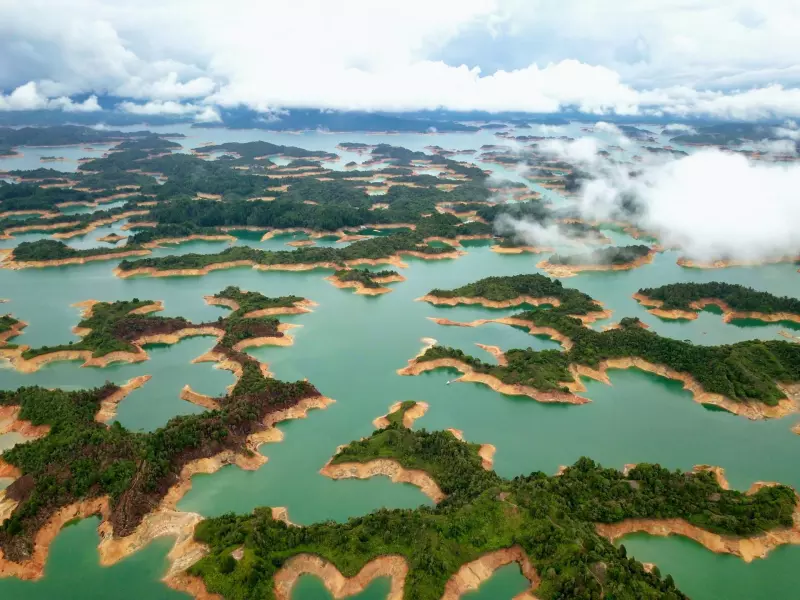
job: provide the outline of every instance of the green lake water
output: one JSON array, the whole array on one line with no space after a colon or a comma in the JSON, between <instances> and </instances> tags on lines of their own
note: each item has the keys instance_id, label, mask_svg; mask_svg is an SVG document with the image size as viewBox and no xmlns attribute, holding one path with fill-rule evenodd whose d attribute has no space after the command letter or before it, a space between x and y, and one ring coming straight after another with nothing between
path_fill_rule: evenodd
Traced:
<instances>
[{"instance_id":1,"label":"green lake water","mask_svg":"<svg viewBox=\"0 0 800 600\"><path fill-rule=\"evenodd\" d=\"M676 382L634 370L611 371L611 386L586 380L588 404L580 406L543 405L525 397L504 396L478 384L445 384L458 375L444 370L406 378L395 373L421 349L423 336L491 360L475 343L510 347L559 348L553 341L496 323L474 328L438 326L428 316L463 321L514 314L520 309L490 310L479 307L437 307L413 301L435 287L451 288L488 276L535 272L541 255L502 255L491 252L486 242L465 245L466 255L454 260L432 261L409 259L404 282L392 284L393 293L369 298L336 288L323 279L330 271L262 272L243 267L198 277L118 279L112 273L116 261L46 269L0 270L0 297L10 299L2 308L30 324L14 342L36 346L77 340L71 329L80 319L74 303L92 298L105 301L138 298L164 301L166 316L182 315L196 322L216 319L228 309L206 305L202 297L232 285L273 296L296 294L320 303L312 313L282 318L301 327L292 330L294 346L254 348L251 352L283 380L307 378L336 403L303 419L282 424L285 440L261 448L269 463L252 473L230 465L211 475L198 475L178 508L211 516L231 511L248 512L258 506L287 506L291 520L303 524L328 519L340 521L383 507L413 507L431 502L417 488L383 479L333 481L317 473L339 445L372 433L371 421L398 400L425 400L431 408L414 426L432 429L459 428L469 441L496 445L495 469L505 478L538 470L551 473L585 455L611 467L646 461L687 470L699 463L723 466L733 487L744 489L757 480L776 481L800 488L800 437L790 431L798 417L756 422L701 406ZM191 364L191 360L214 346L212 337L197 337L169 346L149 346L150 361L98 369L67 362L50 364L34 374L22 374L0 362L0 389L36 384L74 390L149 373L153 379L127 397L120 405L116 419L131 429L153 430L173 416L201 410L177 397L185 383L203 394L222 394L234 377L210 363ZM640 288L681 281L725 281L744 284L780 295L798 295L798 275L793 264L705 271L678 267L675 252L664 252L650 264L631 271L583 274L563 281L603 302L614 314L605 324L636 315L660 334L701 344L720 344L755 338L774 339L790 324L724 323L718 313L704 311L696 321L665 322L649 314L630 296ZM53 544L44 579L34 582L0 579L0 598L183 598L160 582L171 540L159 540L112 568L98 566L94 518L65 529ZM622 541L638 559L656 563L695 599L791 597L799 576L790 561L800 559L800 548L784 548L750 564L733 557L715 555L686 540L632 536ZM261 139L330 151L340 141L383 141L368 135L289 135L192 129L187 148L209 141ZM509 599L527 588L517 566L500 570L468 599ZM427 144L473 148L500 139L483 132L475 136L392 136L388 142L420 150ZM293 591L294 600L330 599L319 580L304 576ZM285 243L305 236L278 236L262 243L258 233L242 232L237 242L267 249L290 249ZM153 255L220 251L227 243L194 242L156 250ZM121 228L120 222L68 242L77 247L97 246L96 238ZM376 580L358 598L362 600L385 599L389 581ZM19 440L3 435L0 450ZM613 233L615 243L630 243L628 236ZM21 236L8 245L43 237ZM341 153L340 166L352 159L349 153ZM331 239L317 244L341 245Z\"/></svg>"}]
</instances>

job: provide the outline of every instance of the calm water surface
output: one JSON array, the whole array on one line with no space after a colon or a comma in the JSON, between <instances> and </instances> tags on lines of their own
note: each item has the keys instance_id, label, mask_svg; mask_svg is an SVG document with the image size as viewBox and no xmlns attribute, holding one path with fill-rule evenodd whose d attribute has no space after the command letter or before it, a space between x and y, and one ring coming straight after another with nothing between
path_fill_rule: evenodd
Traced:
<instances>
[{"instance_id":1,"label":"calm water surface","mask_svg":"<svg viewBox=\"0 0 800 600\"><path fill-rule=\"evenodd\" d=\"M198 322L217 318L227 310L206 305L202 297L232 285L273 296L295 293L320 303L313 313L283 318L297 325L294 346L252 349L281 380L308 379L337 402L324 411L313 411L307 419L281 424L286 440L260 448L269 463L254 473L229 466L212 475L198 475L178 507L212 517L229 511L248 512L261 505L287 506L292 520L304 524L327 519L342 521L381 507L413 507L430 502L417 488L385 479L333 481L317 474L338 445L372 433L371 421L397 400L425 400L431 407L416 427L462 429L468 440L497 446L495 468L505 478L537 470L552 473L586 454L607 466L646 461L686 470L699 463L722 465L735 488L746 488L756 480L778 481L800 489L800 438L789 430L798 417L758 422L701 407L678 383L634 370L611 371L612 386L586 381L589 404L581 406L543 405L524 397L508 397L476 384L445 385L455 374L442 370L416 377L400 377L395 372L419 351L424 336L491 361L474 343L494 344L504 348L558 348L554 342L499 324L470 328L436 326L428 317L444 317L461 321L514 314L518 309L492 311L479 307L441 308L413 301L435 287L450 288L487 276L535 272L540 255L495 255L484 242L465 246L467 254L454 261L408 260L407 281L392 285L393 293L372 299L335 288L323 279L330 271L322 270L300 273L260 272L247 268L215 272L203 277L117 279L112 275L115 261L60 268L0 272L0 297L11 300L2 308L30 324L16 342L32 345L57 344L77 339L71 329L81 318L73 304L91 298L106 301L133 298L163 300L167 317L181 315ZM191 364L191 360L214 346L214 338L198 337L170 346L148 346L149 362L98 369L67 362L52 364L33 374L22 374L0 363L0 389L36 384L73 390L150 373L152 380L122 401L116 419L131 429L152 431L174 416L201 410L177 397L185 383L205 394L222 394L234 377L209 363ZM696 321L664 322L646 312L630 295L640 288L680 281L728 281L783 295L798 295L796 266L788 265L704 271L677 267L675 252L665 252L651 264L632 271L583 274L563 281L603 302L615 314L606 324L636 315L662 335L703 344L729 343L749 339L775 339L789 324L724 323L718 313L705 310ZM44 579L36 583L0 579L0 598L108 598L111 587L118 598L182 598L160 582L170 541L161 539L111 569L97 564L95 519L65 529L53 544ZM749 565L734 557L717 556L686 540L632 536L624 541L630 553L672 574L679 586L696 599L790 597L797 586L797 571L789 566L800 557L800 548L785 548ZM387 142L416 149L435 143L449 149L504 142L488 132L437 136L293 135L251 131L187 130L186 149L208 142L260 140L331 151L341 141ZM500 569L470 600L510 598L527 588L517 566ZM292 594L295 600L330 599L319 580L304 576ZM243 232L236 242L266 249L289 249L286 243L304 236L279 236L261 243L259 234ZM155 250L154 255L221 251L228 243L197 242ZM121 228L121 222L68 241L75 247L97 247L96 238ZM357 598L375 600L387 597L389 581L376 580ZM30 168L35 154L24 148L25 158L0 160L0 168ZM85 156L81 149L43 149L46 155ZM339 165L365 157L341 151ZM31 235L4 242L4 247L44 237ZM615 244L631 243L626 235L611 233ZM2 436L0 450L19 440ZM317 244L341 245L331 239Z\"/></svg>"}]
</instances>

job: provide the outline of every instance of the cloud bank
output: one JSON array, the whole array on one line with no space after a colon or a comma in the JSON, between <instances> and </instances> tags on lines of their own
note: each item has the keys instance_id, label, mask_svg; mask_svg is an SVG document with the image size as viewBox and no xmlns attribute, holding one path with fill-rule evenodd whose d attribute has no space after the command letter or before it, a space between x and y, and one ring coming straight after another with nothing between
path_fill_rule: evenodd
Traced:
<instances>
[{"instance_id":1,"label":"cloud bank","mask_svg":"<svg viewBox=\"0 0 800 600\"><path fill-rule=\"evenodd\" d=\"M796 191L800 185L800 165L795 163L788 165L753 161L742 155L707 148L679 159L659 157L633 167L611 164L590 150L598 144L590 138L584 138L571 143L553 142L546 149L554 155L572 162L593 177L582 186L579 201L580 212L587 220L624 219L654 233L665 246L678 246L688 257L706 260L724 258L751 260L797 255L800 250L800 230L795 226L800 220L800 205L797 201Z\"/></svg>"},{"instance_id":2,"label":"cloud bank","mask_svg":"<svg viewBox=\"0 0 800 600\"><path fill-rule=\"evenodd\" d=\"M211 111L175 108L170 102L195 107L246 107L260 111L289 107L401 111L429 109L547 112L574 109L590 114L704 116L747 119L800 117L800 70L795 59L800 52L800 16L790 0L774 0L758 8L737 0L652 0L646 4L626 1L599 6L576 0L565 0L556 6L543 0L459 0L390 2L301 0L289 3L257 3L235 0L222 4L208 0L141 1L134 4L99 0L74 0L66 4L43 0L8 0L0 4L0 85L3 110L24 110L31 107L78 110L61 99L80 94L111 95L146 108L133 110L212 117ZM22 101L32 85L43 100L36 103Z\"/></svg>"}]
</instances>

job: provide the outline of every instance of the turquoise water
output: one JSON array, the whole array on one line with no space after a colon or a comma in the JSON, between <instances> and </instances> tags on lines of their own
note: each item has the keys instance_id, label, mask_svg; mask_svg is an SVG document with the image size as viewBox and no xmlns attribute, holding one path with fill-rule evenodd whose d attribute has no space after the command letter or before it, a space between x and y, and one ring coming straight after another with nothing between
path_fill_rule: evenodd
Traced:
<instances>
[{"instance_id":1,"label":"turquoise water","mask_svg":"<svg viewBox=\"0 0 800 600\"><path fill-rule=\"evenodd\" d=\"M281 424L286 440L260 448L269 463L252 473L230 465L211 475L198 475L178 507L211 516L230 511L247 512L260 505L287 506L291 520L302 524L328 519L340 521L382 507L413 507L431 502L417 488L383 479L333 481L317 473L339 445L372 433L371 421L397 400L425 400L431 408L415 427L462 429L467 440L496 445L495 468L505 478L537 470L550 473L586 454L609 467L647 460L683 470L700 463L722 465L734 487L744 489L757 480L778 481L800 488L800 438L789 430L798 417L756 422L700 406L678 383L634 370L611 371L611 386L586 380L588 404L581 406L542 405L525 397L504 396L478 384L445 384L455 373L441 370L416 377L400 377L395 372L420 350L422 337L430 337L485 359L491 358L474 343L511 347L558 348L553 341L499 323L472 328L436 326L428 316L463 321L511 315L521 309L489 310L478 306L438 307L413 301L435 287L450 288L487 276L535 272L542 255L498 255L485 243L465 244L466 256L445 261L406 260L405 282L390 285L393 293L369 298L336 288L323 279L331 271L263 272L240 268L197 277L120 279L113 276L114 261L67 267L0 272L0 296L11 301L2 308L30 324L15 342L36 346L76 340L70 329L81 319L73 303L92 298L107 301L135 298L163 300L167 316L181 315L198 322L215 319L226 310L206 305L202 298L232 284L271 296L298 294L320 303L314 312L282 319L297 324L294 346L251 349L281 380L308 379L337 402L324 410L312 411L307 419ZM170 346L148 346L149 361L97 369L66 362L51 364L32 374L21 374L0 363L0 388L34 384L76 389L148 374L153 378L119 405L117 420L135 430L153 430L174 416L200 410L177 396L185 383L203 394L222 394L234 377L210 363L190 363L214 345L214 338L198 337ZM679 268L675 251L658 254L653 263L631 271L581 274L563 281L602 301L614 316L602 325L636 315L660 334L704 344L729 343L753 338L774 339L790 324L724 323L715 310L704 311L696 321L664 321L649 314L630 296L640 288L680 281L728 281L783 295L798 295L795 265L707 270ZM54 544L44 580L34 583L0 579L0 598L48 599L63 589L76 598L108 598L121 587L133 597L178 598L160 582L170 541L160 540L114 568L97 567L95 519L64 530ZM796 584L794 571L786 566L799 549L780 550L750 566L735 558L715 555L686 541L638 536L624 542L639 558L661 564L694 599L782 597ZM186 148L210 141L261 139L329 151L340 141L380 142L383 138L368 135L274 134L265 132L187 129ZM472 147L504 141L486 132L475 135L392 136L388 142L416 149L435 143L445 147ZM497 572L472 598L511 598L527 586L514 565ZM287 251L289 241L306 238L303 234L280 236L261 242L261 233L237 232L237 243ZM228 242L195 242L154 250L154 255L221 251ZM292 596L297 600L328 598L318 579L303 578ZM77 247L91 247L106 232L121 231L122 222L69 241ZM359 599L385 598L389 582L376 580ZM0 242L5 247L46 236L31 235ZM630 243L628 236L611 232L614 243ZM341 245L330 238L316 244ZM352 156L342 152L342 167ZM725 595L743 589L750 595ZM0 447L15 440L3 436Z\"/></svg>"}]
</instances>

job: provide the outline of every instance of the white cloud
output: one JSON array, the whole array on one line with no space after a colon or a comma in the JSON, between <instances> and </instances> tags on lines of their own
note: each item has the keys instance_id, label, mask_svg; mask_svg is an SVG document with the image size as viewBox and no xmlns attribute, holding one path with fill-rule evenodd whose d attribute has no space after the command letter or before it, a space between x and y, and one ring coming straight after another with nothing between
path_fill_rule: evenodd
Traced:
<instances>
[{"instance_id":1,"label":"white cloud","mask_svg":"<svg viewBox=\"0 0 800 600\"><path fill-rule=\"evenodd\" d=\"M795 191L800 185L800 164L785 165L751 161L743 155L704 149L685 157L644 163L634 177L628 168L594 160L577 163L596 178L586 183L581 190L580 202L581 212L589 219L618 218L626 205L633 200L639 208L639 214L632 219L646 230L654 232L665 245L679 247L691 258L714 259L728 257L748 260L797 254L800 249L800 232L795 225L800 219L800 203L796 202ZM577 153L563 155L575 160Z\"/></svg>"},{"instance_id":2,"label":"white cloud","mask_svg":"<svg viewBox=\"0 0 800 600\"><path fill-rule=\"evenodd\" d=\"M708 115L725 118L800 117L800 70L795 63L800 50L800 17L790 0L775 0L757 7L739 0L656 0L598 5L576 0L564 0L556 5L542 0L408 0L398 3L357 0L334 4L323 0L296 0L290 3L216 2L209 0L142 0L136 3L89 0L55 3L50 0L5 0L0 7L0 87L13 90L33 81L46 99L80 93L120 95L147 107L152 101L167 111L169 102L234 107L242 105L260 110L294 107L401 110L444 108L552 112L569 106L596 115ZM463 53L463 63L440 60L448 47L461 43L476 30L489 36L483 44L467 44L471 54ZM37 103L21 94L15 99L4 98L5 111ZM500 53L515 58L503 65ZM702 89L691 87L700 80Z\"/></svg>"},{"instance_id":3,"label":"white cloud","mask_svg":"<svg viewBox=\"0 0 800 600\"><path fill-rule=\"evenodd\" d=\"M183 103L172 101L151 101L141 104L128 101L125 101L118 104L117 108L122 111L127 113L144 116L192 116L196 121L205 122L215 122L220 120L220 115L216 108L211 106L206 106L189 103Z\"/></svg>"},{"instance_id":4,"label":"white cloud","mask_svg":"<svg viewBox=\"0 0 800 600\"><path fill-rule=\"evenodd\" d=\"M96 96L92 95L82 102L75 102L67 97L49 98L42 93L35 82L29 82L20 86L7 95L0 94L0 111L35 110L54 110L58 109L68 112L91 112L101 110Z\"/></svg>"},{"instance_id":5,"label":"white cloud","mask_svg":"<svg viewBox=\"0 0 800 600\"><path fill-rule=\"evenodd\" d=\"M673 132L680 132L683 134L696 134L697 132L696 128L686 124L677 123L673 123L666 126L665 129L671 130Z\"/></svg>"},{"instance_id":6,"label":"white cloud","mask_svg":"<svg viewBox=\"0 0 800 600\"><path fill-rule=\"evenodd\" d=\"M537 126L537 132L544 136L555 136L564 134L565 130L564 126L554 125L550 125L542 124Z\"/></svg>"}]
</instances>

